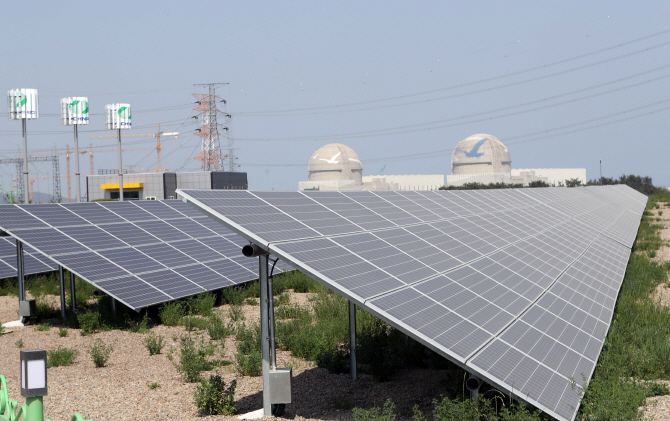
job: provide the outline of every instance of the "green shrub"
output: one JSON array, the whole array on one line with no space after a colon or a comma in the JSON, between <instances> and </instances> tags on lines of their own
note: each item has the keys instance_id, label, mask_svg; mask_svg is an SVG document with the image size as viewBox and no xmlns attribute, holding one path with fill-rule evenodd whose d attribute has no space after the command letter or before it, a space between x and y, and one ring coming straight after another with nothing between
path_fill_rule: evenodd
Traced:
<instances>
[{"instance_id":1,"label":"green shrub","mask_svg":"<svg viewBox=\"0 0 670 421\"><path fill-rule=\"evenodd\" d=\"M207 327L208 334L212 340L222 340L232 334L232 326L226 326L222 318L215 314L211 314L209 318L209 323Z\"/></svg>"},{"instance_id":2,"label":"green shrub","mask_svg":"<svg viewBox=\"0 0 670 421\"><path fill-rule=\"evenodd\" d=\"M278 307L286 305L290 302L290 297L288 293L284 293L280 295L279 295L277 299L275 301L275 307Z\"/></svg>"},{"instance_id":3,"label":"green shrub","mask_svg":"<svg viewBox=\"0 0 670 421\"><path fill-rule=\"evenodd\" d=\"M353 408L353 421L395 421L396 417L395 410L395 406L391 400L387 399L384 404L382 409L376 407L366 410L359 408ZM456 417L448 420L465 420L466 418Z\"/></svg>"},{"instance_id":4,"label":"green shrub","mask_svg":"<svg viewBox=\"0 0 670 421\"><path fill-rule=\"evenodd\" d=\"M46 323L42 323L42 324L37 325L35 329L33 330L40 331L46 331L50 330L51 326L50 325Z\"/></svg>"},{"instance_id":5,"label":"green shrub","mask_svg":"<svg viewBox=\"0 0 670 421\"><path fill-rule=\"evenodd\" d=\"M158 334L158 336L152 333L146 338L144 342L145 346L150 353L150 355L156 355L160 354L164 345L164 338Z\"/></svg>"},{"instance_id":6,"label":"green shrub","mask_svg":"<svg viewBox=\"0 0 670 421\"><path fill-rule=\"evenodd\" d=\"M207 319L205 319L193 316L187 316L182 319L182 323L186 330L190 332L194 330L194 329L203 330L207 329L209 323Z\"/></svg>"},{"instance_id":7,"label":"green shrub","mask_svg":"<svg viewBox=\"0 0 670 421\"><path fill-rule=\"evenodd\" d=\"M99 338L97 338L94 343L89 349L89 353L91 356L95 365L95 367L99 368L105 366L110 357L113 352L113 347L111 344L107 345Z\"/></svg>"},{"instance_id":8,"label":"green shrub","mask_svg":"<svg viewBox=\"0 0 670 421\"><path fill-rule=\"evenodd\" d=\"M84 336L95 333L100 327L100 314L89 310L85 313L81 314L77 316L78 323L81 329L80 333Z\"/></svg>"},{"instance_id":9,"label":"green shrub","mask_svg":"<svg viewBox=\"0 0 670 421\"><path fill-rule=\"evenodd\" d=\"M231 320L231 321L236 322L240 321L245 320L244 309L241 305L236 305L234 304L230 306L230 308L228 314Z\"/></svg>"},{"instance_id":10,"label":"green shrub","mask_svg":"<svg viewBox=\"0 0 670 421\"><path fill-rule=\"evenodd\" d=\"M167 357L172 361L176 368L182 375L185 381L191 383L197 382L200 378L200 373L212 369L211 363L207 361L207 357L213 355L214 351L214 347L212 344L206 345L202 339L198 344L191 338L187 336L181 336L181 344L178 361L174 361L175 359L171 351Z\"/></svg>"},{"instance_id":11,"label":"green shrub","mask_svg":"<svg viewBox=\"0 0 670 421\"><path fill-rule=\"evenodd\" d=\"M262 366L260 326L256 325L248 328L243 324L238 327L236 335L236 366L237 370L241 375L248 376L256 376L260 375Z\"/></svg>"},{"instance_id":12,"label":"green shrub","mask_svg":"<svg viewBox=\"0 0 670 421\"><path fill-rule=\"evenodd\" d=\"M64 328L59 328L58 335L61 337L66 337L68 334L68 330Z\"/></svg>"},{"instance_id":13,"label":"green shrub","mask_svg":"<svg viewBox=\"0 0 670 421\"><path fill-rule=\"evenodd\" d=\"M216 296L211 293L202 293L188 299L187 303L189 308L189 313L192 315L198 314L202 316L209 316L215 304L216 300Z\"/></svg>"},{"instance_id":14,"label":"green shrub","mask_svg":"<svg viewBox=\"0 0 670 421\"><path fill-rule=\"evenodd\" d=\"M65 366L70 366L78 356L78 350L71 348L61 347L59 346L57 350L53 350L47 351L47 368Z\"/></svg>"},{"instance_id":15,"label":"green shrub","mask_svg":"<svg viewBox=\"0 0 670 421\"><path fill-rule=\"evenodd\" d=\"M179 326L186 313L184 303L175 301L173 301L163 305L159 313L159 317L162 323L167 326Z\"/></svg>"},{"instance_id":16,"label":"green shrub","mask_svg":"<svg viewBox=\"0 0 670 421\"><path fill-rule=\"evenodd\" d=\"M242 288L234 287L230 287L224 289L222 293L224 303L235 305L242 305L247 297L246 290Z\"/></svg>"},{"instance_id":17,"label":"green shrub","mask_svg":"<svg viewBox=\"0 0 670 421\"><path fill-rule=\"evenodd\" d=\"M40 320L45 319L60 319L61 315L60 309L55 308L52 304L40 297L36 298L36 318Z\"/></svg>"},{"instance_id":18,"label":"green shrub","mask_svg":"<svg viewBox=\"0 0 670 421\"><path fill-rule=\"evenodd\" d=\"M304 318L309 316L309 311L297 305L287 305L285 306L277 307L275 310L275 315L276 319L280 320L293 319L299 319Z\"/></svg>"},{"instance_id":19,"label":"green shrub","mask_svg":"<svg viewBox=\"0 0 670 421\"><path fill-rule=\"evenodd\" d=\"M254 306L258 305L258 301L257 300L252 298L249 298L245 300L245 304L247 305Z\"/></svg>"},{"instance_id":20,"label":"green shrub","mask_svg":"<svg viewBox=\"0 0 670 421\"><path fill-rule=\"evenodd\" d=\"M24 345L24 343L22 339L20 339L15 342L15 346L18 348L22 348Z\"/></svg>"},{"instance_id":21,"label":"green shrub","mask_svg":"<svg viewBox=\"0 0 670 421\"><path fill-rule=\"evenodd\" d=\"M5 332L5 327L1 325L0 326L0 336L2 336Z\"/></svg>"},{"instance_id":22,"label":"green shrub","mask_svg":"<svg viewBox=\"0 0 670 421\"><path fill-rule=\"evenodd\" d=\"M147 385L150 390L154 390L160 387L160 384L156 382L153 382Z\"/></svg>"},{"instance_id":23,"label":"green shrub","mask_svg":"<svg viewBox=\"0 0 670 421\"><path fill-rule=\"evenodd\" d=\"M148 324L148 316L145 314L142 318L138 320L128 319L127 322L128 330L135 333L145 333L149 331Z\"/></svg>"},{"instance_id":24,"label":"green shrub","mask_svg":"<svg viewBox=\"0 0 670 421\"><path fill-rule=\"evenodd\" d=\"M234 396L237 383L234 379L228 387L218 373L214 375L210 375L210 379L203 379L197 387L194 394L195 405L203 414L212 415L233 415L236 410Z\"/></svg>"}]
</instances>

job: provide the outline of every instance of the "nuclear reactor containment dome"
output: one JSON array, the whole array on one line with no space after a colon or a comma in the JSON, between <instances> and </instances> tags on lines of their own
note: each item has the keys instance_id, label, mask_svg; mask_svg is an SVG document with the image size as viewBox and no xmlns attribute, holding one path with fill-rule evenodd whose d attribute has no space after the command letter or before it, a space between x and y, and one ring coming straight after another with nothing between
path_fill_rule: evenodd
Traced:
<instances>
[{"instance_id":1,"label":"nuclear reactor containment dome","mask_svg":"<svg viewBox=\"0 0 670 421\"><path fill-rule=\"evenodd\" d=\"M509 152L507 148L499 139L494 136L486 134L476 134L468 137L458 143L452 155L452 175L459 175L478 174L497 173L511 173L511 160Z\"/></svg>"},{"instance_id":2,"label":"nuclear reactor containment dome","mask_svg":"<svg viewBox=\"0 0 670 421\"><path fill-rule=\"evenodd\" d=\"M354 185L362 185L362 164L357 154L348 146L342 144L332 143L324 146L316 150L310 159L308 166L308 178L309 182L320 181L347 180L354 180Z\"/></svg>"}]
</instances>

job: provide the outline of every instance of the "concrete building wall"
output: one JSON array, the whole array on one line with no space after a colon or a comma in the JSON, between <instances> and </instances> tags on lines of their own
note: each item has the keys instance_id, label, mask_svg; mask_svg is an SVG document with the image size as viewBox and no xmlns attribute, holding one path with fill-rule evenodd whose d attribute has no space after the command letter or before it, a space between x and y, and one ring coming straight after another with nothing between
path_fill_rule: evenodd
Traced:
<instances>
[{"instance_id":1,"label":"concrete building wall","mask_svg":"<svg viewBox=\"0 0 670 421\"><path fill-rule=\"evenodd\" d=\"M163 173L149 173L147 174L124 174L123 179L124 184L135 183L143 183L143 188L124 188L124 197L129 192L138 192L138 200L144 200L148 197L155 197L159 199L163 198L164 192ZM90 201L104 199L111 199L112 192L118 192L118 189L101 189L102 184L119 184L119 179L118 175L90 175L86 177L87 181L87 200Z\"/></svg>"},{"instance_id":2,"label":"concrete building wall","mask_svg":"<svg viewBox=\"0 0 670 421\"><path fill-rule=\"evenodd\" d=\"M178 199L175 190L179 188L190 189L247 189L247 173L205 172L189 172L187 173L151 173L123 174L124 185L132 183L142 183L142 188L124 188L124 197L127 197L129 192L136 192L136 197L129 200L145 200L149 197L157 199ZM118 194L118 189L101 189L102 184L119 184L118 175L98 175L86 177L87 187L87 201L106 199L112 199L112 193ZM213 177L215 181L214 186L212 182Z\"/></svg>"},{"instance_id":3,"label":"concrete building wall","mask_svg":"<svg viewBox=\"0 0 670 421\"><path fill-rule=\"evenodd\" d=\"M363 183L369 183L381 179L390 184L398 184L398 190L436 190L445 185L445 180L444 175L440 174L441 175L390 175L368 176L363 176Z\"/></svg>"},{"instance_id":4,"label":"concrete building wall","mask_svg":"<svg viewBox=\"0 0 670 421\"><path fill-rule=\"evenodd\" d=\"M520 176L522 172L533 172L535 177L542 178L546 178L548 183L551 185L559 185L559 182L565 182L565 180L577 178L581 180L584 185L587 181L585 168L540 168L538 169L512 169L511 174L513 177Z\"/></svg>"}]
</instances>

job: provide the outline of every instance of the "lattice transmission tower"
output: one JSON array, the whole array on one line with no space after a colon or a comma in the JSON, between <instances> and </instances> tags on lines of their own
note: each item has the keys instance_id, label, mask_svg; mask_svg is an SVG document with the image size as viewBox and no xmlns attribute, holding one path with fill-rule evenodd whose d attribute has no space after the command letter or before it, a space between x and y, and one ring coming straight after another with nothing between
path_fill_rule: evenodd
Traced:
<instances>
[{"instance_id":1,"label":"lattice transmission tower","mask_svg":"<svg viewBox=\"0 0 670 421\"><path fill-rule=\"evenodd\" d=\"M202 169L206 171L217 171L224 170L235 172L237 166L234 154L233 141L228 134L229 129L227 125L230 120L230 115L226 110L226 101L215 93L217 88L223 86L228 85L228 83L212 83L208 84L196 84L195 87L207 87L208 94L193 94L197 99L198 106L193 109L201 112L199 118L201 122L201 127L194 133L201 137L201 152L195 159L201 160L202 164ZM221 153L220 135L220 131L225 131L225 138L227 141L227 154ZM216 107L220 104L222 104L223 111Z\"/></svg>"}]
</instances>

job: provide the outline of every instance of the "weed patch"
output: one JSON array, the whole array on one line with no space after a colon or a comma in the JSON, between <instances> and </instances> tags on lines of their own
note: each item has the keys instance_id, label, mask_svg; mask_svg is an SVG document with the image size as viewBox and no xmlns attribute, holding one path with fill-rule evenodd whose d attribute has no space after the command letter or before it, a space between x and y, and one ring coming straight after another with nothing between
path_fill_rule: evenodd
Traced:
<instances>
[{"instance_id":1,"label":"weed patch","mask_svg":"<svg viewBox=\"0 0 670 421\"><path fill-rule=\"evenodd\" d=\"M78 324L81 330L80 332L82 336L84 336L95 333L96 330L100 329L101 324L100 321L100 314L89 310L85 313L77 316Z\"/></svg>"},{"instance_id":2,"label":"weed patch","mask_svg":"<svg viewBox=\"0 0 670 421\"><path fill-rule=\"evenodd\" d=\"M176 301L174 301L164 304L159 313L159 317L162 323L167 326L179 326L186 313L184 303Z\"/></svg>"},{"instance_id":3,"label":"weed patch","mask_svg":"<svg viewBox=\"0 0 670 421\"><path fill-rule=\"evenodd\" d=\"M47 351L47 368L63 366L70 366L78 356L78 351L72 348L60 347L59 345L58 349L54 350Z\"/></svg>"},{"instance_id":4,"label":"weed patch","mask_svg":"<svg viewBox=\"0 0 670 421\"><path fill-rule=\"evenodd\" d=\"M261 352L260 326L256 325L248 328L243 324L238 326L236 337L236 367L239 374L246 376L258 376L261 372L261 365L262 361Z\"/></svg>"},{"instance_id":5,"label":"weed patch","mask_svg":"<svg viewBox=\"0 0 670 421\"><path fill-rule=\"evenodd\" d=\"M113 352L113 346L110 344L106 344L99 338L97 338L94 343L89 349L89 353L92 358L96 368L105 367L110 357Z\"/></svg>"},{"instance_id":6,"label":"weed patch","mask_svg":"<svg viewBox=\"0 0 670 421\"><path fill-rule=\"evenodd\" d=\"M199 330L206 330L209 324L208 320L199 317L191 316L187 316L182 319L182 323L186 330L190 332L196 329Z\"/></svg>"},{"instance_id":7,"label":"weed patch","mask_svg":"<svg viewBox=\"0 0 670 421\"><path fill-rule=\"evenodd\" d=\"M197 387L194 396L196 406L201 413L208 415L233 415L236 410L234 396L237 383L234 379L228 387L221 377L218 373L214 375L210 375L210 379L203 379Z\"/></svg>"},{"instance_id":8,"label":"weed patch","mask_svg":"<svg viewBox=\"0 0 670 421\"><path fill-rule=\"evenodd\" d=\"M168 354L168 358L172 361L176 368L182 375L185 381L191 383L197 382L200 378L201 372L210 370L212 367L211 363L207 361L207 357L213 355L214 351L214 346L210 344L206 345L202 339L197 343L191 338L187 336L181 336L181 345L177 361L172 351Z\"/></svg>"},{"instance_id":9,"label":"weed patch","mask_svg":"<svg viewBox=\"0 0 670 421\"><path fill-rule=\"evenodd\" d=\"M159 335L151 334L146 338L144 342L145 346L152 356L160 354L164 346L164 338Z\"/></svg>"},{"instance_id":10,"label":"weed patch","mask_svg":"<svg viewBox=\"0 0 670 421\"><path fill-rule=\"evenodd\" d=\"M212 340L222 340L232 334L232 327L225 324L222 318L215 314L211 314L209 318L209 323L207 327L208 334Z\"/></svg>"}]
</instances>

